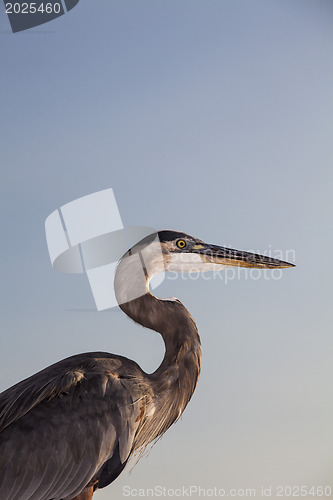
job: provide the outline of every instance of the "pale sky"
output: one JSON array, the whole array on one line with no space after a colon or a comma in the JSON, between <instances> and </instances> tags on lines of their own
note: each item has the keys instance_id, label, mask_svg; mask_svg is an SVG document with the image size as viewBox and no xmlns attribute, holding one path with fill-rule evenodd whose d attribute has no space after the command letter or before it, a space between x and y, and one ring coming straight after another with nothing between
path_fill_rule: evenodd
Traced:
<instances>
[{"instance_id":1,"label":"pale sky","mask_svg":"<svg viewBox=\"0 0 333 500\"><path fill-rule=\"evenodd\" d=\"M183 417L130 473L127 468L116 482L96 494L96 499L125 498L123 487L139 488L200 486L204 488L255 488L258 494L262 485L329 485L332 477L332 260L332 187L333 3L328 0L137 0L81 0L72 11L50 23L25 32L12 34L2 3L0 7L0 65L1 105L0 124L2 275L1 379L0 390L4 389L56 361L76 353L101 350L121 354L137 361L148 372L157 367L164 353L159 334L145 330L128 320L121 312L81 312L74 309L94 307L86 277L58 273L51 268L45 240L44 223L47 216L62 205L86 195L112 186L124 224L185 231L207 242L248 250L295 255L296 269L284 269L282 279L242 274L234 279L166 280L155 293L161 296L176 296L187 306L196 321L203 344L203 365L198 387Z\"/></svg>"}]
</instances>

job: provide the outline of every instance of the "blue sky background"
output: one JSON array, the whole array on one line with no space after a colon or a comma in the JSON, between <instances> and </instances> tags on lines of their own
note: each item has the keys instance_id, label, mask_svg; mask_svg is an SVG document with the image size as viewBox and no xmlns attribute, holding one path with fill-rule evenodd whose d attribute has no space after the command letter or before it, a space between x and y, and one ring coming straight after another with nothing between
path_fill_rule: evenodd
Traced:
<instances>
[{"instance_id":1,"label":"blue sky background","mask_svg":"<svg viewBox=\"0 0 333 500\"><path fill-rule=\"evenodd\" d=\"M197 390L183 417L130 473L126 470L113 485L96 494L96 499L121 498L124 484L133 488L198 484L203 487L260 489L261 485L332 485L332 258L332 187L333 3L328 0L160 0L122 0L117 2L82 0L74 10L52 22L29 31L12 34L2 3L0 7L0 100L1 229L2 233L0 391L57 360L79 352L102 350L123 354L138 361L148 372L157 367L164 353L159 336L136 325L119 312L78 312L70 309L94 306L86 277L55 273L50 264L44 235L44 221L52 211L71 200L112 186L124 224L179 229L209 242L246 250L295 252L297 268L284 270L282 279L246 279L246 274L226 284L221 279L165 281L157 291L160 296L178 296L196 319L203 345L203 369Z\"/></svg>"}]
</instances>

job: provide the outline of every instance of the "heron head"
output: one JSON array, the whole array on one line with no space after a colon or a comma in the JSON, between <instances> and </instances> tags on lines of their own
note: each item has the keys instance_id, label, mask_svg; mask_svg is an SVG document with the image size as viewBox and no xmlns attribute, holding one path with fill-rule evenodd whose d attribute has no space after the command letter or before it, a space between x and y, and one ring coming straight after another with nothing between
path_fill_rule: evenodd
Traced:
<instances>
[{"instance_id":1,"label":"heron head","mask_svg":"<svg viewBox=\"0 0 333 500\"><path fill-rule=\"evenodd\" d=\"M138 242L123 256L118 265L116 273L114 286L118 303L121 304L144 295L149 289L149 281L156 275L165 271L172 271L180 273L197 273L218 270L232 266L255 268L278 268L293 267L293 264L279 260L270 257L244 251L239 251L225 247L208 244L183 232L165 230L150 235Z\"/></svg>"},{"instance_id":2,"label":"heron head","mask_svg":"<svg viewBox=\"0 0 333 500\"><path fill-rule=\"evenodd\" d=\"M293 264L270 257L249 252L236 250L231 248L208 244L183 232L171 231L160 231L158 235L164 260L165 270L186 273L194 273L217 270L233 266L252 268L281 268L294 267Z\"/></svg>"}]
</instances>

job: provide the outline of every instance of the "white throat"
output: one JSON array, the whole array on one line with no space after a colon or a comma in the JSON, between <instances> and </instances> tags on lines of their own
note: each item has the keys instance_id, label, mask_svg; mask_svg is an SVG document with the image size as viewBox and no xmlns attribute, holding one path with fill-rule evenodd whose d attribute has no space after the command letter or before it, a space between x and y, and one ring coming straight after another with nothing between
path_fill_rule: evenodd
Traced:
<instances>
[{"instance_id":1,"label":"white throat","mask_svg":"<svg viewBox=\"0 0 333 500\"><path fill-rule=\"evenodd\" d=\"M166 264L165 259L161 250L161 245L157 237L152 243L141 247L136 247L122 258L117 267L114 283L115 292L118 304L125 303L140 297L149 292L149 283L153 277L166 271Z\"/></svg>"}]
</instances>

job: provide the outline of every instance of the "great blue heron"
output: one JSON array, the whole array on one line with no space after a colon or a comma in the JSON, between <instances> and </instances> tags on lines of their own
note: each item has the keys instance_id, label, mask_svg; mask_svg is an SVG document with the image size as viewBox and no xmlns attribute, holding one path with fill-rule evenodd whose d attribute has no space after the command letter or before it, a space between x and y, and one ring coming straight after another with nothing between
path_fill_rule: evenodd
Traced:
<instances>
[{"instance_id":1,"label":"great blue heron","mask_svg":"<svg viewBox=\"0 0 333 500\"><path fill-rule=\"evenodd\" d=\"M156 440L181 416L195 389L200 371L201 355L200 339L194 320L181 302L175 298L161 299L149 293L149 280L160 271L198 272L232 266L259 268L285 268L293 265L269 257L207 244L182 232L162 231L142 240L127 252L119 262L114 280L116 296L121 309L136 322L161 334L165 344L165 356L155 373L147 374L135 362L124 357L102 352L79 354L58 362L8 389L0 395L0 500L90 500L95 489L107 486L122 472L131 455Z\"/></svg>"}]
</instances>

